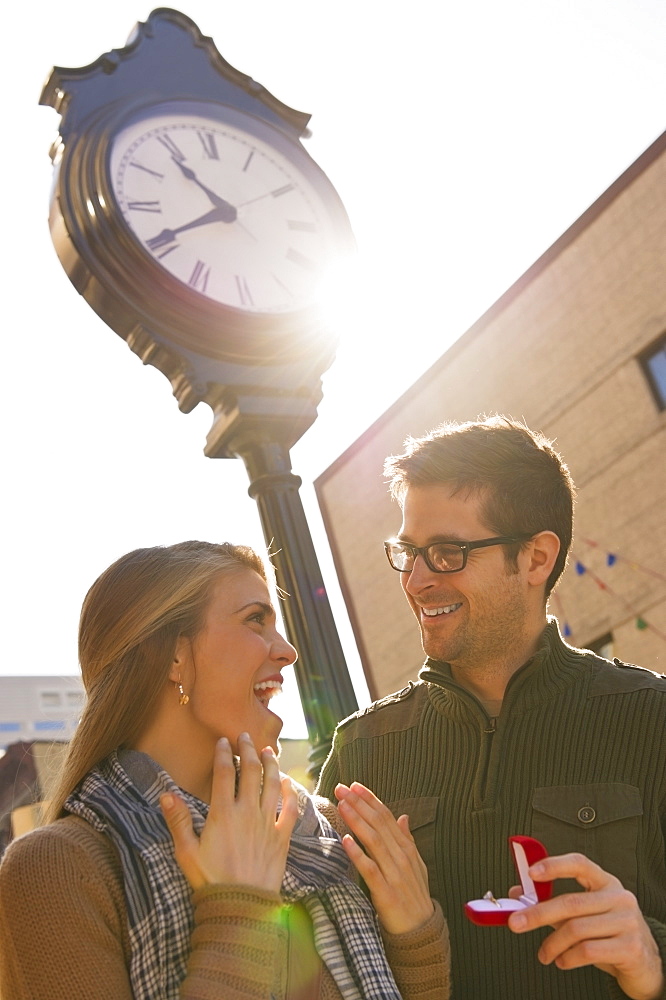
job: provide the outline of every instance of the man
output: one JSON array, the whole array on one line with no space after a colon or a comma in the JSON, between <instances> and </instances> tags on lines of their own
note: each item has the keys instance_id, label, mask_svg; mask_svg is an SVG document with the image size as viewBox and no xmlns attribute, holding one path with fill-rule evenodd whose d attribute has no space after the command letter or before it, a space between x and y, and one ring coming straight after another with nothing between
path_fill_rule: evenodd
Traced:
<instances>
[{"instance_id":1,"label":"man","mask_svg":"<svg viewBox=\"0 0 666 1000\"><path fill-rule=\"evenodd\" d=\"M331 799L337 787L363 782L397 814L408 813L415 840L428 867L432 895L440 901L450 926L455 1000L591 1000L628 997L638 1000L666 999L666 677L566 645L545 609L548 596L564 568L572 536L574 488L568 470L548 441L516 422L497 417L475 423L446 426L419 440L408 439L406 454L386 461L392 493L402 506L403 522L397 537L386 543L387 554L419 623L426 660L418 681L340 723L317 791ZM551 856L531 872L534 881L553 881L553 897L512 916L507 927L479 927L465 919L464 904L488 891L500 897L517 881L507 838L520 833L541 839Z\"/></svg>"}]
</instances>

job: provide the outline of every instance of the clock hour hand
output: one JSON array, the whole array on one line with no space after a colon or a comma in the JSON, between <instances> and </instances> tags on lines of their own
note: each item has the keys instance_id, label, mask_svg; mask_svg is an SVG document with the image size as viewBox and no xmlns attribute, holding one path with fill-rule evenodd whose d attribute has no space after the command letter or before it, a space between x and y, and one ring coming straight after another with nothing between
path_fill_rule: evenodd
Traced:
<instances>
[{"instance_id":1,"label":"clock hour hand","mask_svg":"<svg viewBox=\"0 0 666 1000\"><path fill-rule=\"evenodd\" d=\"M174 241L177 234L201 226L220 221L227 223L235 222L237 215L236 208L222 199L219 200L223 203L203 215L174 229L165 229L156 236L146 240L147 246L152 250L158 249Z\"/></svg>"},{"instance_id":2,"label":"clock hour hand","mask_svg":"<svg viewBox=\"0 0 666 1000\"><path fill-rule=\"evenodd\" d=\"M213 205L217 207L221 207L230 204L216 194L199 180L193 170L185 165L181 160L172 155L172 160L180 169L186 178L193 181L207 196Z\"/></svg>"}]
</instances>

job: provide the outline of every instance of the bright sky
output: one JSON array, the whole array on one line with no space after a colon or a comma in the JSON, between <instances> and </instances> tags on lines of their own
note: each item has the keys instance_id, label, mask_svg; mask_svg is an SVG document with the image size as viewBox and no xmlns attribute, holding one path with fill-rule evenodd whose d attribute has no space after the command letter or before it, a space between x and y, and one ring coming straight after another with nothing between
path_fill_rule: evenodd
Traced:
<instances>
[{"instance_id":1,"label":"bright sky","mask_svg":"<svg viewBox=\"0 0 666 1000\"><path fill-rule=\"evenodd\" d=\"M233 66L257 79L285 103L313 115L307 149L336 185L352 221L359 249L355 273L339 303L340 350L326 381L319 419L292 452L294 471L304 479L302 495L360 703L368 700L310 483L533 263L664 129L666 10L662 0L479 0L471 2L344 0L326 4L303 0L244 0L238 3L191 0L182 7ZM47 152L58 127L57 113L36 103L51 66L79 67L124 44L133 26L152 10L140 0L116 0L99 10L87 0L39 1L32 5L11 4L4 16L5 70L3 185L5 338L3 394L5 639L0 674L69 674L77 671L76 634L80 604L89 585L112 560L135 547L197 538L238 541L264 547L259 518L241 461L208 460L202 453L212 414L204 403L187 417L179 412L165 376L141 363L76 293L55 255L47 224L52 169ZM305 733L293 682L276 708L285 717L285 736Z\"/></svg>"}]
</instances>

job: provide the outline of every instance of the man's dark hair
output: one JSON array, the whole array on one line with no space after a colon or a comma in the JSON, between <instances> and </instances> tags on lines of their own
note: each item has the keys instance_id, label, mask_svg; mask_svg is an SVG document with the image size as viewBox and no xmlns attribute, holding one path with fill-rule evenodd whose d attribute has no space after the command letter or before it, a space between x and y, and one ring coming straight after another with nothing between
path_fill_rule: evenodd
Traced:
<instances>
[{"instance_id":1,"label":"man's dark hair","mask_svg":"<svg viewBox=\"0 0 666 1000\"><path fill-rule=\"evenodd\" d=\"M389 478L391 495L402 504L408 487L450 485L452 493L478 494L481 499L481 514L491 530L499 536L530 534L549 529L558 536L561 544L557 560L546 584L546 598L551 593L565 566L572 539L575 489L569 470L548 439L540 433L531 431L524 423L496 415L473 422L443 424L422 438L407 438L404 455L388 457L385 464L385 474ZM507 546L507 558L515 567L520 545Z\"/></svg>"}]
</instances>

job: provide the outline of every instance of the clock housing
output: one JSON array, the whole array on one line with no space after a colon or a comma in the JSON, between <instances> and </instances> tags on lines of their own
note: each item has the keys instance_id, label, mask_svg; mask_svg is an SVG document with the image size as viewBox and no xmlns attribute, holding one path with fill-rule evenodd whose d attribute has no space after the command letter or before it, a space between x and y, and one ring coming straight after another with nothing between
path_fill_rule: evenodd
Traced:
<instances>
[{"instance_id":1,"label":"clock housing","mask_svg":"<svg viewBox=\"0 0 666 1000\"><path fill-rule=\"evenodd\" d=\"M134 29L126 46L106 53L87 67L53 69L40 99L61 113L59 136L51 151L55 172L49 224L56 251L73 284L97 313L145 363L153 364L169 378L180 407L185 413L204 400L214 409L216 428L252 420L260 424L271 407L284 414L285 438L293 443L314 419L321 394L321 376L334 360L336 341L317 305L318 288L330 264L355 247L347 215L332 184L302 146L310 116L285 105L260 84L225 61L213 43L183 13L160 7ZM227 454L227 445L215 443L216 454Z\"/></svg>"},{"instance_id":2,"label":"clock housing","mask_svg":"<svg viewBox=\"0 0 666 1000\"><path fill-rule=\"evenodd\" d=\"M173 100L142 105L119 115L115 109L91 123L85 133L62 151L51 218L53 238L65 269L96 311L122 336L137 322L174 344L232 360L262 364L310 353L321 322L317 314L318 291L330 265L353 246L344 210L328 179L304 150L269 123L219 103Z\"/></svg>"}]
</instances>

